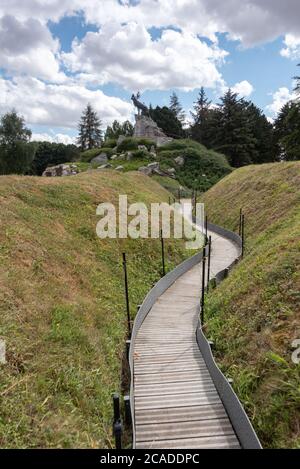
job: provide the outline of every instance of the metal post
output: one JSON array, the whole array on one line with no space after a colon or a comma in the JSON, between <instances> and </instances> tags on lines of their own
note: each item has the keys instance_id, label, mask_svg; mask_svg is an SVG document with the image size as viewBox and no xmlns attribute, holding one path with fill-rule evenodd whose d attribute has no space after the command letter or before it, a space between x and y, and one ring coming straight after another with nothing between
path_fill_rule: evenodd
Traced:
<instances>
[{"instance_id":1,"label":"metal post","mask_svg":"<svg viewBox=\"0 0 300 469\"><path fill-rule=\"evenodd\" d=\"M242 208L240 209L239 218L239 236L241 236L242 230Z\"/></svg>"},{"instance_id":2,"label":"metal post","mask_svg":"<svg viewBox=\"0 0 300 469\"><path fill-rule=\"evenodd\" d=\"M127 360L129 363L129 354L130 350L131 340L126 340L126 354Z\"/></svg>"},{"instance_id":3,"label":"metal post","mask_svg":"<svg viewBox=\"0 0 300 469\"><path fill-rule=\"evenodd\" d=\"M245 216L246 215L242 214L242 218L241 221L242 221L241 225L242 241L242 257L244 256L245 246Z\"/></svg>"},{"instance_id":4,"label":"metal post","mask_svg":"<svg viewBox=\"0 0 300 469\"><path fill-rule=\"evenodd\" d=\"M205 221L205 244L207 244L208 240L208 218L206 214Z\"/></svg>"},{"instance_id":5,"label":"metal post","mask_svg":"<svg viewBox=\"0 0 300 469\"><path fill-rule=\"evenodd\" d=\"M162 276L164 276L166 275L165 264L165 260L164 245L164 241L162 229L160 231L161 245L162 261Z\"/></svg>"},{"instance_id":6,"label":"metal post","mask_svg":"<svg viewBox=\"0 0 300 469\"><path fill-rule=\"evenodd\" d=\"M123 268L124 272L125 292L126 306L127 314L128 332L129 338L131 335L131 329L130 310L129 300L128 287L127 268L126 259L126 255L127 254L123 253Z\"/></svg>"},{"instance_id":7,"label":"metal post","mask_svg":"<svg viewBox=\"0 0 300 469\"><path fill-rule=\"evenodd\" d=\"M208 257L207 274L207 291L209 291L210 274L211 260L211 252L212 240L211 236L209 236L208 251Z\"/></svg>"},{"instance_id":8,"label":"metal post","mask_svg":"<svg viewBox=\"0 0 300 469\"><path fill-rule=\"evenodd\" d=\"M115 393L113 396L114 419L113 426L113 432L115 439L115 443L116 449L122 449L122 437L121 439L122 433L122 425L120 413L120 402L119 395Z\"/></svg>"},{"instance_id":9,"label":"metal post","mask_svg":"<svg viewBox=\"0 0 300 469\"><path fill-rule=\"evenodd\" d=\"M124 396L124 400L125 416L125 424L128 428L132 423L131 409L130 402L130 397L128 396Z\"/></svg>"},{"instance_id":10,"label":"metal post","mask_svg":"<svg viewBox=\"0 0 300 469\"><path fill-rule=\"evenodd\" d=\"M205 296L205 269L206 263L205 250L205 246L203 249L202 268L202 282L201 301L201 323L203 326L204 322L204 314Z\"/></svg>"}]
</instances>

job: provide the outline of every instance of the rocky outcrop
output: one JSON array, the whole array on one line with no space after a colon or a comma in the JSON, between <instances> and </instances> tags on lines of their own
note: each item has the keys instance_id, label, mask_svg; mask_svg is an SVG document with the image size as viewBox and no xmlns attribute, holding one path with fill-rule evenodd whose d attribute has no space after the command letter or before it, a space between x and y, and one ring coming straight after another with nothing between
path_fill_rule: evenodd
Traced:
<instances>
[{"instance_id":1,"label":"rocky outcrop","mask_svg":"<svg viewBox=\"0 0 300 469\"><path fill-rule=\"evenodd\" d=\"M138 169L139 171L148 176L157 175L165 177L170 177L175 179L176 177L176 172L175 168L161 169L159 164L158 162L154 162L147 165L148 166L143 166Z\"/></svg>"},{"instance_id":2,"label":"rocky outcrop","mask_svg":"<svg viewBox=\"0 0 300 469\"><path fill-rule=\"evenodd\" d=\"M134 133L134 137L139 138L146 138L155 141L157 146L162 146L172 141L173 139L166 136L162 130L158 126L150 117L143 115L135 115L136 123Z\"/></svg>"},{"instance_id":3,"label":"rocky outcrop","mask_svg":"<svg viewBox=\"0 0 300 469\"><path fill-rule=\"evenodd\" d=\"M103 164L107 163L108 159L107 154L105 153L99 153L101 154L97 156L91 160L91 164Z\"/></svg>"},{"instance_id":4,"label":"rocky outcrop","mask_svg":"<svg viewBox=\"0 0 300 469\"><path fill-rule=\"evenodd\" d=\"M55 177L70 176L78 174L79 171L76 165L71 165L61 164L59 165L58 165L46 168L42 175L44 177Z\"/></svg>"}]
</instances>

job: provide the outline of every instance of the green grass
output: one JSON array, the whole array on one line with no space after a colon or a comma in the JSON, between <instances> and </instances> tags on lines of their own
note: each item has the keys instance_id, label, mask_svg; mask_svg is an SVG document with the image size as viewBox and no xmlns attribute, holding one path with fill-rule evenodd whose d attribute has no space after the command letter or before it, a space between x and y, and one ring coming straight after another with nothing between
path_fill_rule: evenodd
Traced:
<instances>
[{"instance_id":1,"label":"green grass","mask_svg":"<svg viewBox=\"0 0 300 469\"><path fill-rule=\"evenodd\" d=\"M196 189L200 192L205 192L221 179L232 171L227 159L222 155L206 148L202 145L190 139L176 140L155 150L157 153L156 161L159 162L162 169L176 168L176 178L179 184L189 190ZM89 163L94 157L103 152L107 154L109 160L115 152L118 155L125 155L125 157L121 159L111 161L113 168L119 165L124 166L124 171L135 171L141 166L153 161L153 156L149 154L152 147L156 147L154 142L149 139L128 137L117 147L116 151L112 151L117 141L114 140L104 143L104 148L88 150L81 154L81 165L80 170L83 171L88 169L84 164ZM185 161L183 166L177 165L174 160L179 156L183 156ZM132 161L126 161L126 152L131 152L132 156ZM140 151L137 147L142 145L147 148ZM166 187L166 183L161 184Z\"/></svg>"},{"instance_id":2,"label":"green grass","mask_svg":"<svg viewBox=\"0 0 300 469\"><path fill-rule=\"evenodd\" d=\"M153 180L138 173L123 174L112 171L94 171L73 177L55 178L22 177L12 176L0 178L0 336L7 343L7 365L0 365L0 447L5 448L83 448L112 447L112 393L121 389L121 362L124 352L126 325L121 254L126 250L132 316L153 283L159 279L161 267L161 248L159 240L101 240L96 237L96 206L102 202L117 202L119 193L128 194L129 202L151 202L168 201L169 193ZM169 269L191 254L185 250L181 240L166 241L167 265Z\"/></svg>"},{"instance_id":3,"label":"green grass","mask_svg":"<svg viewBox=\"0 0 300 469\"><path fill-rule=\"evenodd\" d=\"M206 304L207 318L206 334L215 341L217 358L226 375L231 376L234 380L234 386L252 421L264 447L300 448L300 366L293 363L291 359L292 351L291 345L294 339L300 339L300 278L299 274L300 258L300 162L293 162L244 167L224 179L203 196L209 220L233 230L237 230L240 207L245 212L246 256L221 285L208 296Z\"/></svg>"},{"instance_id":4,"label":"green grass","mask_svg":"<svg viewBox=\"0 0 300 469\"><path fill-rule=\"evenodd\" d=\"M181 197L186 198L192 197L192 192L191 190L181 186L181 184L175 179L168 177L166 177L157 175L152 177L152 178L160 184L167 190L175 197L177 198L179 189L180 189Z\"/></svg>"}]
</instances>

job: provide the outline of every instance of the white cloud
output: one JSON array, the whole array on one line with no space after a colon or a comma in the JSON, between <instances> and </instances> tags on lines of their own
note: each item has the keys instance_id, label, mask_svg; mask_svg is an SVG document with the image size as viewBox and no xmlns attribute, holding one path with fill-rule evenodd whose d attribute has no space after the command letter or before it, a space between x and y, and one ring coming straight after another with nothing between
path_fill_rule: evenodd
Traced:
<instances>
[{"instance_id":1,"label":"white cloud","mask_svg":"<svg viewBox=\"0 0 300 469\"><path fill-rule=\"evenodd\" d=\"M250 83L246 80L240 82L235 84L232 88L232 90L233 92L238 94L240 96L238 97L244 98L248 97L253 93L254 89L254 88L251 83Z\"/></svg>"},{"instance_id":2,"label":"white cloud","mask_svg":"<svg viewBox=\"0 0 300 469\"><path fill-rule=\"evenodd\" d=\"M154 41L148 31L143 25L132 22L122 26L114 23L104 25L99 32L89 32L81 42L74 41L71 53L63 54L63 59L66 65L74 72L80 73L80 79L84 78L83 71L86 75L88 80L98 81L102 85L109 82L117 83L128 89L162 89L176 88L188 91L202 86L209 87L215 87L223 78L216 67L223 62L227 52L214 45L210 46L193 34L186 32L180 32L169 29L162 32L161 38Z\"/></svg>"},{"instance_id":3,"label":"white cloud","mask_svg":"<svg viewBox=\"0 0 300 469\"><path fill-rule=\"evenodd\" d=\"M290 34L300 37L300 2L296 0L245 0L190 0L142 0L133 2L113 0L84 0L31 0L22 1L17 0L0 0L0 15L10 14L20 19L37 18L46 23L49 19L57 21L65 15L72 15L79 11L83 12L89 22L102 25L117 21L120 25L134 20L148 27L165 27L173 26L216 40L216 32L228 32L232 38L239 39L246 46L273 40L281 35Z\"/></svg>"},{"instance_id":4,"label":"white cloud","mask_svg":"<svg viewBox=\"0 0 300 469\"><path fill-rule=\"evenodd\" d=\"M1 45L0 54L0 66L9 73L18 74L28 74L40 78L57 82L61 82L66 79L65 75L60 71L60 67L57 55L59 48L58 41L53 39L47 27L35 19L29 19L20 21L12 16L7 15L0 18L0 41Z\"/></svg>"},{"instance_id":5,"label":"white cloud","mask_svg":"<svg viewBox=\"0 0 300 469\"><path fill-rule=\"evenodd\" d=\"M39 133L33 133L32 136L31 141L44 141L52 143L62 143L67 145L68 144L76 144L76 137L73 137L69 136L71 135L58 133L59 134Z\"/></svg>"},{"instance_id":6,"label":"white cloud","mask_svg":"<svg viewBox=\"0 0 300 469\"><path fill-rule=\"evenodd\" d=\"M294 59L299 59L300 57L300 36L295 36L291 34L287 34L284 41L285 47L280 52L283 57Z\"/></svg>"},{"instance_id":7,"label":"white cloud","mask_svg":"<svg viewBox=\"0 0 300 469\"><path fill-rule=\"evenodd\" d=\"M82 111L89 101L92 103L102 121L104 126L111 123L115 119L122 121L127 119L131 119L133 110L131 104L116 97L110 97L106 95L100 90L90 90L79 84L74 83L62 84L47 84L40 80L34 78L24 77L19 77L11 81L0 78L0 104L1 112L7 111L14 107L24 115L26 123L68 128L76 128Z\"/></svg>"},{"instance_id":8,"label":"white cloud","mask_svg":"<svg viewBox=\"0 0 300 469\"><path fill-rule=\"evenodd\" d=\"M294 93L290 91L287 87L280 87L276 92L272 94L272 98L273 100L271 104L266 107L267 112L268 112L272 115L269 117L273 118L277 115L285 104L290 101L296 97Z\"/></svg>"}]
</instances>

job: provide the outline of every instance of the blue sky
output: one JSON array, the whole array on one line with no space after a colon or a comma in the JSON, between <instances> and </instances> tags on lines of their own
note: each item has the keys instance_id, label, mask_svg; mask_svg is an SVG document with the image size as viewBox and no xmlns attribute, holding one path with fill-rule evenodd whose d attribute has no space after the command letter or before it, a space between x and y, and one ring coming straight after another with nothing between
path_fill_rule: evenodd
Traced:
<instances>
[{"instance_id":1,"label":"blue sky","mask_svg":"<svg viewBox=\"0 0 300 469\"><path fill-rule=\"evenodd\" d=\"M297 74L297 64L300 60L300 27L295 19L300 9L295 0L286 0L287 14L278 0L247 0L243 3L234 0L225 6L221 0L214 0L214 10L209 0L191 0L185 3L181 0L143 0L134 2L111 0L96 1L54 0L52 7L44 0L28 0L25 5L13 1L8 5L0 0L0 42L4 46L0 52L1 112L15 106L23 115L34 133L35 138L70 142L77 134L76 126L83 108L89 100L96 108L105 126L115 120L133 119L133 110L130 100L131 93L142 89L142 100L153 105L167 105L172 91L176 91L187 114L192 107L201 86L205 86L209 98L214 102L229 87L256 103L270 118L274 118L282 105L294 97L292 77ZM158 9L154 15L151 3Z\"/></svg>"}]
</instances>

